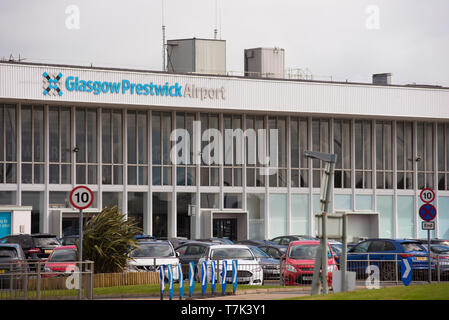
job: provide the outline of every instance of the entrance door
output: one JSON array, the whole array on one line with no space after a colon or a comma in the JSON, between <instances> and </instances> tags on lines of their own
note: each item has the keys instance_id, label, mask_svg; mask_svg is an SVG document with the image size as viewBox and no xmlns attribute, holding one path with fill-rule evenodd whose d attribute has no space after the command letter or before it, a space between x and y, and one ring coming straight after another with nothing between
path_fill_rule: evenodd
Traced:
<instances>
[{"instance_id":1,"label":"entrance door","mask_svg":"<svg viewBox=\"0 0 449 320\"><path fill-rule=\"evenodd\" d=\"M228 239L232 241L236 241L237 239L237 219L235 218L227 218L223 219L213 219L213 237L223 238Z\"/></svg>"}]
</instances>

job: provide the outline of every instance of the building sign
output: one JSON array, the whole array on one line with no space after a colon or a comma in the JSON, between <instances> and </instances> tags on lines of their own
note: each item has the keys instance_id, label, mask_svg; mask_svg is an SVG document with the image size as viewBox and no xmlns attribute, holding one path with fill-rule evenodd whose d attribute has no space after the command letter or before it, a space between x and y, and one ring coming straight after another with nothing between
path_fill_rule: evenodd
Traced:
<instances>
[{"instance_id":1,"label":"building sign","mask_svg":"<svg viewBox=\"0 0 449 320\"><path fill-rule=\"evenodd\" d=\"M0 238L11 234L11 212L0 212Z\"/></svg>"},{"instance_id":2,"label":"building sign","mask_svg":"<svg viewBox=\"0 0 449 320\"><path fill-rule=\"evenodd\" d=\"M123 79L119 81L101 81L81 78L77 76L69 75L63 80L63 75L60 71L58 74L49 74L46 72L42 73L44 83L43 88L43 95L57 95L61 96L66 92L80 92L88 94L99 95L111 94L120 95L155 96L161 96L177 98L187 98L205 100L226 100L226 89L222 86L218 88L199 87L194 84L189 83L181 84L177 82L173 83L167 82L163 83L143 82L133 82L127 79Z\"/></svg>"}]
</instances>

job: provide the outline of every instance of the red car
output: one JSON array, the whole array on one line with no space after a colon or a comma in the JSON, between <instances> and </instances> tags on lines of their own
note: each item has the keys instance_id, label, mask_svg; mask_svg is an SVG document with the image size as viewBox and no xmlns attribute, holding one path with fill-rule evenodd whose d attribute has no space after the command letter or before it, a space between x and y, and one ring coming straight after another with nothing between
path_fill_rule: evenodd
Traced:
<instances>
[{"instance_id":1,"label":"red car","mask_svg":"<svg viewBox=\"0 0 449 320\"><path fill-rule=\"evenodd\" d=\"M284 282L285 285L309 285L312 283L314 266L317 249L320 247L320 241L310 240L302 240L290 242L286 255L283 256L282 261L282 267ZM338 268L329 244L328 259L328 285L331 286L332 282L332 272Z\"/></svg>"},{"instance_id":2,"label":"red car","mask_svg":"<svg viewBox=\"0 0 449 320\"><path fill-rule=\"evenodd\" d=\"M69 274L75 270L77 263L77 247L73 245L69 246L63 246L55 248L50 255L44 266L44 273L42 273L42 277L45 278L52 277L60 275L65 275Z\"/></svg>"}]
</instances>

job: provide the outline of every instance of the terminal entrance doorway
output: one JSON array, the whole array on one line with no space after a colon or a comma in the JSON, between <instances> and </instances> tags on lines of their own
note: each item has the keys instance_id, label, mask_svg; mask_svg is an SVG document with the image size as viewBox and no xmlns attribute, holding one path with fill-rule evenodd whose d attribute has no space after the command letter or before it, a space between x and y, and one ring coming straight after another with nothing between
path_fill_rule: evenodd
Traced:
<instances>
[{"instance_id":1,"label":"terminal entrance doorway","mask_svg":"<svg viewBox=\"0 0 449 320\"><path fill-rule=\"evenodd\" d=\"M237 239L237 219L235 218L228 218L226 219L214 219L213 222L213 237L222 238L228 239L232 241L236 241Z\"/></svg>"}]
</instances>

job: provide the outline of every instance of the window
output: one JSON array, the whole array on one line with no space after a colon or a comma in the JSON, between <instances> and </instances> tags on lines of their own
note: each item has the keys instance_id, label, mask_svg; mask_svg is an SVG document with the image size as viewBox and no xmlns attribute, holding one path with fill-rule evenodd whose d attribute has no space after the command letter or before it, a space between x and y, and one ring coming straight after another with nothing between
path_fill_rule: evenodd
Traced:
<instances>
[{"instance_id":1,"label":"window","mask_svg":"<svg viewBox=\"0 0 449 320\"><path fill-rule=\"evenodd\" d=\"M21 110L22 152L22 183L37 184L44 184L44 152L45 148L44 139L45 134L44 129L44 110L42 106L22 106Z\"/></svg>"},{"instance_id":2,"label":"window","mask_svg":"<svg viewBox=\"0 0 449 320\"><path fill-rule=\"evenodd\" d=\"M308 123L307 119L299 118L293 118L292 116L290 123L290 128L291 162L291 187L308 187L309 183L308 174L308 166L309 168L308 159L304 155L304 151L309 149L308 144Z\"/></svg>"},{"instance_id":3,"label":"window","mask_svg":"<svg viewBox=\"0 0 449 320\"><path fill-rule=\"evenodd\" d=\"M75 130L76 146L78 150L75 155L76 159L76 183L79 184L97 184L97 169L98 165L97 150L97 112L95 109L81 108L77 108L75 116L76 120Z\"/></svg>"},{"instance_id":4,"label":"window","mask_svg":"<svg viewBox=\"0 0 449 320\"><path fill-rule=\"evenodd\" d=\"M214 139L220 139L218 135L213 133L219 133L214 130L219 130L218 118L218 114L209 114L203 113L200 115L201 127L201 134L202 138L201 145L201 169L200 176L201 186L219 186L219 173L220 153L219 146L220 142Z\"/></svg>"},{"instance_id":5,"label":"window","mask_svg":"<svg viewBox=\"0 0 449 320\"><path fill-rule=\"evenodd\" d=\"M276 169L269 173L269 187L287 187L287 145L286 122L286 118L282 117L269 117L268 122L267 142L268 148L269 153L268 154L270 160L269 167L273 167ZM278 139L277 142L272 140L272 130L277 130ZM276 149L272 150L273 146ZM277 164L272 162L276 162L277 157Z\"/></svg>"},{"instance_id":6,"label":"window","mask_svg":"<svg viewBox=\"0 0 449 320\"><path fill-rule=\"evenodd\" d=\"M393 160L392 137L392 123L389 121L376 121L376 169L377 189L393 189L393 179L392 175L393 171Z\"/></svg>"},{"instance_id":7,"label":"window","mask_svg":"<svg viewBox=\"0 0 449 320\"><path fill-rule=\"evenodd\" d=\"M367 189L372 188L372 132L372 128L371 121L357 120L354 123L355 155L355 187L361 189Z\"/></svg>"},{"instance_id":8,"label":"window","mask_svg":"<svg viewBox=\"0 0 449 320\"><path fill-rule=\"evenodd\" d=\"M329 120L325 119L312 119L312 150L317 152L330 153L330 139ZM313 188L320 188L322 174L324 169L325 163L317 159L312 159L313 177Z\"/></svg>"},{"instance_id":9,"label":"window","mask_svg":"<svg viewBox=\"0 0 449 320\"><path fill-rule=\"evenodd\" d=\"M123 184L123 142L122 111L118 110L111 110L103 109L102 114L102 184Z\"/></svg>"},{"instance_id":10,"label":"window","mask_svg":"<svg viewBox=\"0 0 449 320\"><path fill-rule=\"evenodd\" d=\"M242 120L240 115L223 115L223 122L224 126L223 135L223 161L224 165L223 174L223 186L242 186L242 172L243 156L242 147L243 141Z\"/></svg>"},{"instance_id":11,"label":"window","mask_svg":"<svg viewBox=\"0 0 449 320\"><path fill-rule=\"evenodd\" d=\"M367 242L363 242L355 246L353 250L350 252L359 253L364 253L368 251L368 247L370 246L371 242L372 241L365 241Z\"/></svg>"},{"instance_id":12,"label":"window","mask_svg":"<svg viewBox=\"0 0 449 320\"><path fill-rule=\"evenodd\" d=\"M417 184L418 182L417 189L434 188L434 165L433 163L434 159L433 136L434 138L433 129L433 123L417 123L417 156L421 159L417 163L418 179Z\"/></svg>"},{"instance_id":13,"label":"window","mask_svg":"<svg viewBox=\"0 0 449 320\"><path fill-rule=\"evenodd\" d=\"M176 165L176 184L183 186L196 186L196 168L193 162L194 158L193 141L193 123L195 120L195 114L190 113L176 112L176 150L178 150Z\"/></svg>"},{"instance_id":14,"label":"window","mask_svg":"<svg viewBox=\"0 0 449 320\"><path fill-rule=\"evenodd\" d=\"M12 105L0 105L0 183L17 183L17 127L16 107Z\"/></svg>"},{"instance_id":15,"label":"window","mask_svg":"<svg viewBox=\"0 0 449 320\"><path fill-rule=\"evenodd\" d=\"M334 182L335 188L351 188L351 144L351 124L350 120L334 120L334 152L337 156L337 161L335 165Z\"/></svg>"},{"instance_id":16,"label":"window","mask_svg":"<svg viewBox=\"0 0 449 320\"><path fill-rule=\"evenodd\" d=\"M170 153L172 145L170 138L170 136L172 129L172 115L168 112L152 112L152 185L172 185L172 169L170 157Z\"/></svg>"},{"instance_id":17,"label":"window","mask_svg":"<svg viewBox=\"0 0 449 320\"><path fill-rule=\"evenodd\" d=\"M438 154L438 190L449 190L449 123L439 123L438 126L438 144L437 148Z\"/></svg>"},{"instance_id":18,"label":"window","mask_svg":"<svg viewBox=\"0 0 449 320\"><path fill-rule=\"evenodd\" d=\"M242 206L242 194L236 193L225 193L224 196L224 208L229 209L240 208L241 210Z\"/></svg>"},{"instance_id":19,"label":"window","mask_svg":"<svg viewBox=\"0 0 449 320\"><path fill-rule=\"evenodd\" d=\"M72 155L71 138L71 110L67 107L49 107L48 116L48 120L50 124L48 129L49 131L49 183L58 184L71 184L71 159Z\"/></svg>"},{"instance_id":20,"label":"window","mask_svg":"<svg viewBox=\"0 0 449 320\"><path fill-rule=\"evenodd\" d=\"M147 113L144 111L127 111L127 142L128 184L133 185L148 185L148 145L147 138L148 134L147 125Z\"/></svg>"},{"instance_id":21,"label":"window","mask_svg":"<svg viewBox=\"0 0 449 320\"><path fill-rule=\"evenodd\" d=\"M261 187L265 186L265 177L263 170L264 165L260 162L262 157L266 155L264 135L259 133L262 133L265 126L264 116L246 116L245 142L247 173L246 185L250 187Z\"/></svg>"},{"instance_id":22,"label":"window","mask_svg":"<svg viewBox=\"0 0 449 320\"><path fill-rule=\"evenodd\" d=\"M397 189L413 189L413 163L414 159L413 144L413 126L411 122L397 122L396 127L396 135L397 157Z\"/></svg>"}]
</instances>

